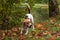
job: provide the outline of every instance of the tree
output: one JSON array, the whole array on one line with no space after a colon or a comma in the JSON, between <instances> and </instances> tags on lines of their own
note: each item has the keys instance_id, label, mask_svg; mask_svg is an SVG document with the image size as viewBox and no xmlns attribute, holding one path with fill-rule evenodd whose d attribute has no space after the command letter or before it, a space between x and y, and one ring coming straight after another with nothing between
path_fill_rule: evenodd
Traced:
<instances>
[{"instance_id":1,"label":"tree","mask_svg":"<svg viewBox=\"0 0 60 40\"><path fill-rule=\"evenodd\" d=\"M49 0L49 17L53 17L57 15L58 15L58 7L57 0Z\"/></svg>"}]
</instances>

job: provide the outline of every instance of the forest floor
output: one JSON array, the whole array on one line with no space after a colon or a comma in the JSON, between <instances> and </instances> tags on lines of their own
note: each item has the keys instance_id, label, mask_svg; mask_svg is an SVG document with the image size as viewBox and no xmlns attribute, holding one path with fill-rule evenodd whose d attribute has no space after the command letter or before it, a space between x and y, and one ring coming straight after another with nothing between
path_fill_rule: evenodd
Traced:
<instances>
[{"instance_id":1,"label":"forest floor","mask_svg":"<svg viewBox=\"0 0 60 40\"><path fill-rule=\"evenodd\" d=\"M44 22L40 23L36 23L35 26L35 30L32 30L30 27L29 32L29 34L27 35L20 35L20 29L22 28L18 27L13 27L12 29L8 30L0 30L0 40L60 40L60 16L55 17L57 18L51 18L48 20Z\"/></svg>"}]
</instances>

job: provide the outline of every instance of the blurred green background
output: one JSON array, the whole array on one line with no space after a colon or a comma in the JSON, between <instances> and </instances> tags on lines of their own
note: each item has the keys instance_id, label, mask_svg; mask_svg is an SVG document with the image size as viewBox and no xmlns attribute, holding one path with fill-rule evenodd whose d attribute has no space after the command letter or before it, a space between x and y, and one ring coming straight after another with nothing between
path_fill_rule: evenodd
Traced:
<instances>
[{"instance_id":1,"label":"blurred green background","mask_svg":"<svg viewBox=\"0 0 60 40\"><path fill-rule=\"evenodd\" d=\"M26 5L25 3L28 3L30 5L31 9L31 13L34 17L34 19L35 23L39 23L49 20L49 11L48 4L48 0L0 0L0 29L9 29L13 27L20 27L22 22L24 18L25 13L26 15L26 9L25 11ZM60 9L60 0L57 0L59 7L59 11ZM59 13L60 15L60 10Z\"/></svg>"}]
</instances>

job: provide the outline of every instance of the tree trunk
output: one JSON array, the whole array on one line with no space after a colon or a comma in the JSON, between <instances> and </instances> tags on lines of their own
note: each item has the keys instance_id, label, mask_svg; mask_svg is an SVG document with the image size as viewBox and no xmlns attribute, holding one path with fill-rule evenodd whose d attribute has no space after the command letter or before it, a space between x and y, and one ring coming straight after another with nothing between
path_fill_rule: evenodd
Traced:
<instances>
[{"instance_id":1,"label":"tree trunk","mask_svg":"<svg viewBox=\"0 0 60 40\"><path fill-rule=\"evenodd\" d=\"M49 0L49 17L53 17L57 15L58 15L58 7L57 0Z\"/></svg>"}]
</instances>

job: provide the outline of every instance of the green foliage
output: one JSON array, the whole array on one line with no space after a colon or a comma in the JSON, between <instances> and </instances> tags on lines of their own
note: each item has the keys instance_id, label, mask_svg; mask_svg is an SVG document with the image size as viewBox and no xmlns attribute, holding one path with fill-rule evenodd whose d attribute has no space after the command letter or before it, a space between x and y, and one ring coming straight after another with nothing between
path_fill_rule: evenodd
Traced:
<instances>
[{"instance_id":1,"label":"green foliage","mask_svg":"<svg viewBox=\"0 0 60 40\"><path fill-rule=\"evenodd\" d=\"M19 27L21 23L21 22L23 19L24 14L26 13L25 8L25 6L22 6L21 2L22 3L29 3L29 4L31 7L32 9L35 3L42 3L44 1L42 0L0 0L0 27L1 25L0 29L9 29L13 27L17 27L18 26Z\"/></svg>"},{"instance_id":2,"label":"green foliage","mask_svg":"<svg viewBox=\"0 0 60 40\"><path fill-rule=\"evenodd\" d=\"M33 6L36 4L43 4L41 3L47 4L48 2L48 0L0 0L0 26L4 29L9 29L13 27L17 27L18 25L18 28L23 20L23 17L25 13L26 13L24 4L22 6L22 3L30 3L28 4L30 5L32 9L31 10L34 17L35 21L40 22L41 22L48 19L49 17L47 16L49 16L48 12L48 8L44 8L44 6L40 6L40 5L35 6L35 9ZM37 14L36 15L36 13L37 13ZM36 16L37 15L39 16ZM37 21L37 19L38 19L38 20Z\"/></svg>"},{"instance_id":3,"label":"green foliage","mask_svg":"<svg viewBox=\"0 0 60 40\"><path fill-rule=\"evenodd\" d=\"M19 0L0 0L0 24L2 29L8 29L15 26L20 26L21 19L24 18L22 17L24 15L24 9L23 10L21 10L22 8L21 6L20 7L18 5L20 5L20 3ZM14 4L16 4L14 5ZM17 5L17 4L19 4ZM16 6L17 6L17 7Z\"/></svg>"}]
</instances>

